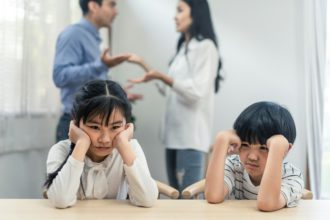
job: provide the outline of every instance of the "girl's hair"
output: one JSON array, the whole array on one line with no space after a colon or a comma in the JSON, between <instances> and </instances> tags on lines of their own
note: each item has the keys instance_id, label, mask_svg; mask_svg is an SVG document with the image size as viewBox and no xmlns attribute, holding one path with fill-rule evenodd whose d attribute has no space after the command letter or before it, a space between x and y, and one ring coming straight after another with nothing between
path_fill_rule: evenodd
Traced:
<instances>
[{"instance_id":1,"label":"girl's hair","mask_svg":"<svg viewBox=\"0 0 330 220\"><path fill-rule=\"evenodd\" d=\"M235 122L233 127L238 135L242 141L246 141L251 144L266 144L268 138L274 135L281 134L287 139L289 143L294 143L296 136L296 129L294 121L289 111L285 108L275 103L271 102L257 102L247 107L238 117Z\"/></svg>"},{"instance_id":2,"label":"girl's hair","mask_svg":"<svg viewBox=\"0 0 330 220\"><path fill-rule=\"evenodd\" d=\"M206 39L212 40L215 45L218 49L218 45L213 27L209 6L207 0L181 0L188 4L191 10L190 14L192 19L192 23L189 29L189 34L191 38L195 38L199 41ZM220 70L222 66L221 58L219 58L217 73L215 80L215 92L217 93L220 86L220 81L224 79L220 74ZM178 41L177 46L177 54L185 40L184 34L182 33Z\"/></svg>"},{"instance_id":3,"label":"girl's hair","mask_svg":"<svg viewBox=\"0 0 330 220\"><path fill-rule=\"evenodd\" d=\"M107 125L109 124L110 117L113 112L118 111L122 113L126 120L126 122L131 122L131 105L129 101L125 92L119 84L113 81L107 80L106 81L100 80L95 80L87 83L79 90L75 97L71 114L74 121L78 124L82 119L83 123L97 116L101 117L102 121L102 124ZM71 143L70 149L69 153L59 168L52 173L48 174L47 180L44 185L48 189L52 183L54 179L62 168L73 151L75 144Z\"/></svg>"}]
</instances>

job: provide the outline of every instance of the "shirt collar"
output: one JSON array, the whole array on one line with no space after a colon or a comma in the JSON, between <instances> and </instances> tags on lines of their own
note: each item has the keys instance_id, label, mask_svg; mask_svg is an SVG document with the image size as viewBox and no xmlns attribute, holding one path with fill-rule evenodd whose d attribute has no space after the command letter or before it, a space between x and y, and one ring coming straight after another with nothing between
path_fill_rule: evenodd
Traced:
<instances>
[{"instance_id":1,"label":"shirt collar","mask_svg":"<svg viewBox=\"0 0 330 220\"><path fill-rule=\"evenodd\" d=\"M101 39L99 31L97 27L85 18L82 18L79 23L91 33L98 41L101 41Z\"/></svg>"}]
</instances>

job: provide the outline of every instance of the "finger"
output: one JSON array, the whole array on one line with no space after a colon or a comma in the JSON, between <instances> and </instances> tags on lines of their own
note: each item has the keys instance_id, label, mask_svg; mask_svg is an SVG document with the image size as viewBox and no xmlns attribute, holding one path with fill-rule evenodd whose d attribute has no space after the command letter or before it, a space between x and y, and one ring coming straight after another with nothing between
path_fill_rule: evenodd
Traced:
<instances>
[{"instance_id":1,"label":"finger","mask_svg":"<svg viewBox=\"0 0 330 220\"><path fill-rule=\"evenodd\" d=\"M108 54L109 50L109 48L107 48L103 51L102 56L102 57L106 56Z\"/></svg>"},{"instance_id":2,"label":"finger","mask_svg":"<svg viewBox=\"0 0 330 220\"><path fill-rule=\"evenodd\" d=\"M131 84L126 84L124 87L125 90L128 90L134 87L134 84L130 83Z\"/></svg>"},{"instance_id":3,"label":"finger","mask_svg":"<svg viewBox=\"0 0 330 220\"><path fill-rule=\"evenodd\" d=\"M143 95L139 94L128 94L127 97L128 95L128 100L131 101L139 100L143 99Z\"/></svg>"},{"instance_id":4,"label":"finger","mask_svg":"<svg viewBox=\"0 0 330 220\"><path fill-rule=\"evenodd\" d=\"M144 77L140 78L134 79L132 79L127 80L131 83L140 83L144 82Z\"/></svg>"}]
</instances>

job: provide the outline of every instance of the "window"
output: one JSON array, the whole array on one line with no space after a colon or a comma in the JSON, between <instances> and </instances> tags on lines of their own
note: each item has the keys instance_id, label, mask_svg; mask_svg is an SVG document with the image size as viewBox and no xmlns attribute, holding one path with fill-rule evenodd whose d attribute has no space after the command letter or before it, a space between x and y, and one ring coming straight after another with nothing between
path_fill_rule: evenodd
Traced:
<instances>
[{"instance_id":1,"label":"window","mask_svg":"<svg viewBox=\"0 0 330 220\"><path fill-rule=\"evenodd\" d=\"M0 75L1 79L0 84L0 116L17 115L43 114L48 113L58 113L60 109L59 92L55 87L52 81L52 69L55 44L58 34L70 21L70 1L66 0L18 0L12 1L4 0L0 0L1 5L0 10L0 27L1 31L0 38Z\"/></svg>"},{"instance_id":2,"label":"window","mask_svg":"<svg viewBox=\"0 0 330 220\"><path fill-rule=\"evenodd\" d=\"M326 70L325 79L326 79L324 95L324 106L323 139L323 151L322 166L321 189L321 197L324 198L330 198L330 171L329 173L330 167L330 7L328 4L327 13L327 37L326 60Z\"/></svg>"}]
</instances>

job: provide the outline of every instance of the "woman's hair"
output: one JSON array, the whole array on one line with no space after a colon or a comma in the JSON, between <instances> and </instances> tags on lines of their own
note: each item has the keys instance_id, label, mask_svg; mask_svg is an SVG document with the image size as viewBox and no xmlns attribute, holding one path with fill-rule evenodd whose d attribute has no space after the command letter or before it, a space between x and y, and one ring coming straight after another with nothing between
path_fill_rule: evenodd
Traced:
<instances>
[{"instance_id":1,"label":"woman's hair","mask_svg":"<svg viewBox=\"0 0 330 220\"><path fill-rule=\"evenodd\" d=\"M102 124L107 125L109 124L110 117L113 112L118 111L122 113L126 120L126 122L131 122L131 105L129 101L125 92L119 84L113 81L107 80L95 80L87 83L82 87L80 89L76 95L74 100L72 112L71 112L73 120L78 124L82 119L83 123L97 116L101 117L102 121ZM48 174L47 180L44 185L47 188L49 188L55 178L66 162L69 157L72 153L75 146L72 142L71 144L69 153L59 168L52 173Z\"/></svg>"},{"instance_id":2,"label":"woman's hair","mask_svg":"<svg viewBox=\"0 0 330 220\"><path fill-rule=\"evenodd\" d=\"M181 0L189 5L191 11L190 15L192 19L192 23L189 29L189 33L191 38L195 38L196 40L201 41L207 39L212 40L215 45L218 49L218 45L213 27L209 6L207 0ZM220 74L220 70L222 66L221 58L219 58L217 73L215 80L215 92L218 93L220 81L224 79ZM177 54L185 40L184 34L182 33L178 41L177 48Z\"/></svg>"},{"instance_id":3,"label":"woman's hair","mask_svg":"<svg viewBox=\"0 0 330 220\"><path fill-rule=\"evenodd\" d=\"M88 7L88 3L92 1L95 2L101 6L103 1L104 0L79 0L79 4L81 8L83 15L86 15L89 11Z\"/></svg>"},{"instance_id":4,"label":"woman's hair","mask_svg":"<svg viewBox=\"0 0 330 220\"><path fill-rule=\"evenodd\" d=\"M266 144L268 138L274 135L281 134L287 139L289 143L294 143L296 136L296 129L294 121L289 111L285 108L275 103L271 102L257 102L247 107L238 117L235 122L233 127L238 135L242 141L246 141L252 144Z\"/></svg>"}]
</instances>

